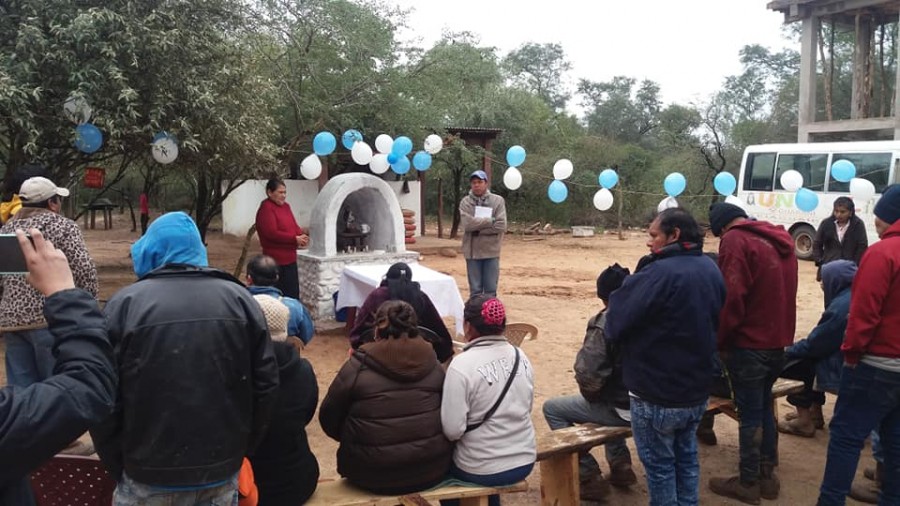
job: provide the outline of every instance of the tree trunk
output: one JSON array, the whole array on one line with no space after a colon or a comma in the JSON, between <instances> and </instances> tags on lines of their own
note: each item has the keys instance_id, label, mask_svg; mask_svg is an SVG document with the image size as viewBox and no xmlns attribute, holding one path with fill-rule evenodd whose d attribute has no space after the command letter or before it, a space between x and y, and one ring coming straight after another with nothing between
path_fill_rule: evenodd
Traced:
<instances>
[{"instance_id":1,"label":"tree trunk","mask_svg":"<svg viewBox=\"0 0 900 506\"><path fill-rule=\"evenodd\" d=\"M819 27L819 31L818 44L820 59L823 63L824 71L824 89L825 111L827 120L830 121L833 119L833 72L834 68L833 63L834 25L832 21L829 55L830 57L826 65L824 28L820 22Z\"/></svg>"},{"instance_id":2,"label":"tree trunk","mask_svg":"<svg viewBox=\"0 0 900 506\"><path fill-rule=\"evenodd\" d=\"M256 232L256 225L254 222L248 230L243 245L242 250L233 272L233 276L238 279L240 279L240 275L244 266L251 242L253 236Z\"/></svg>"},{"instance_id":3,"label":"tree trunk","mask_svg":"<svg viewBox=\"0 0 900 506\"><path fill-rule=\"evenodd\" d=\"M885 117L888 97L887 94L887 79L886 68L884 58L884 46L886 33L886 29L885 25L881 25L880 30L878 48L879 46L879 53L878 62L880 73L879 100L879 117Z\"/></svg>"},{"instance_id":4,"label":"tree trunk","mask_svg":"<svg viewBox=\"0 0 900 506\"><path fill-rule=\"evenodd\" d=\"M622 187L623 183L621 176L620 176L616 192L616 197L618 209L617 208L618 230L618 236L619 240L625 240L623 224L623 214L624 200Z\"/></svg>"},{"instance_id":5,"label":"tree trunk","mask_svg":"<svg viewBox=\"0 0 900 506\"><path fill-rule=\"evenodd\" d=\"M450 236L451 239L457 239L460 222L459 204L462 198L461 186L462 184L462 178L464 167L460 167L453 172L453 197L454 207L451 231Z\"/></svg>"},{"instance_id":6,"label":"tree trunk","mask_svg":"<svg viewBox=\"0 0 900 506\"><path fill-rule=\"evenodd\" d=\"M437 220L438 234L438 238L443 238L443 205L444 201L443 196L443 189L442 178L438 178L438 183L437 189L438 197Z\"/></svg>"},{"instance_id":7,"label":"tree trunk","mask_svg":"<svg viewBox=\"0 0 900 506\"><path fill-rule=\"evenodd\" d=\"M208 213L208 203L209 199L207 177L205 170L200 170L197 179L197 196L195 210L195 214L196 224L200 233L201 240L205 246L207 244L206 237L209 222Z\"/></svg>"}]
</instances>

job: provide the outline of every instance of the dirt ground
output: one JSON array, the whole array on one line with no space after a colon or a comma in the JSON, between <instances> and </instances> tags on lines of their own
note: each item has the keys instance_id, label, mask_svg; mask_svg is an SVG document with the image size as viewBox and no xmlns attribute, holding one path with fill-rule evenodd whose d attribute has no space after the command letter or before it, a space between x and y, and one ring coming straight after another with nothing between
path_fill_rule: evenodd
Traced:
<instances>
[{"instance_id":1,"label":"dirt ground","mask_svg":"<svg viewBox=\"0 0 900 506\"><path fill-rule=\"evenodd\" d=\"M623 241L613 234L588 238L574 238L564 235L540 238L508 235L503 246L499 295L506 305L510 322L530 322L539 328L539 339L522 345L536 369L535 399L532 417L539 436L549 430L541 414L541 405L550 397L578 392L572 370L575 355L580 346L587 321L601 306L595 292L595 279L600 270L615 262L632 268L647 250L643 231L632 231ZM780 439L780 464L778 471L782 484L781 498L772 504L809 504L814 502L822 476L828 439L826 429L810 439L782 435ZM138 236L120 214L116 216L116 227L112 230L88 230L85 234L100 274L102 301L134 280L128 253L130 245ZM701 477L701 503L706 504L735 504L708 493L706 482L712 475L736 474L738 460L737 423L721 415L715 424L720 443L714 447L700 447ZM346 357L347 341L342 327L331 323L321 325L305 354L314 366L320 391L320 400ZM801 262L797 334L799 340L814 326L823 308L823 301L812 262ZM465 297L467 288L464 259L460 256L450 258L437 254L440 247L458 246L458 242L442 241L428 236L410 249L422 251L421 263L454 277ZM208 239L210 264L230 272L234 270L243 239L211 232ZM310 446L320 462L322 478L336 477L335 455L337 443L327 438L315 418L308 427ZM639 483L627 491L614 490L608 504L625 505L648 504L648 495L642 468L629 439ZM507 496L503 503L509 505L539 504L540 471L537 467L529 478L530 492ZM830 395L826 408L826 420L830 419L834 398ZM861 460L865 466L871 464L871 451L866 449ZM715 251L718 241L711 239L707 242L707 251ZM593 451L606 471L602 449ZM791 408L782 400L779 404L780 414ZM250 254L259 253L259 245L254 241Z\"/></svg>"}]
</instances>

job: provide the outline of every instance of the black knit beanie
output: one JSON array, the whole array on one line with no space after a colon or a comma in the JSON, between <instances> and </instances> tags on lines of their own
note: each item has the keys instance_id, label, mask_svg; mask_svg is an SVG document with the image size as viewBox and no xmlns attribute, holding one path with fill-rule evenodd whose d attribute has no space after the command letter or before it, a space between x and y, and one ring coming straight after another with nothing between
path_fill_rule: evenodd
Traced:
<instances>
[{"instance_id":1,"label":"black knit beanie","mask_svg":"<svg viewBox=\"0 0 900 506\"><path fill-rule=\"evenodd\" d=\"M629 268L624 268L617 263L602 271L597 280L597 293L598 297L604 300L608 300L612 292L619 288L630 274Z\"/></svg>"},{"instance_id":2,"label":"black knit beanie","mask_svg":"<svg viewBox=\"0 0 900 506\"><path fill-rule=\"evenodd\" d=\"M883 192L882 196L879 200L874 209L875 216L887 223L892 224L900 218L900 185L895 184L887 187Z\"/></svg>"},{"instance_id":3,"label":"black knit beanie","mask_svg":"<svg viewBox=\"0 0 900 506\"><path fill-rule=\"evenodd\" d=\"M747 218L748 216L744 210L734 204L726 203L717 203L710 206L709 215L710 227L713 234L718 238L721 234L723 228L735 219L740 217Z\"/></svg>"}]
</instances>

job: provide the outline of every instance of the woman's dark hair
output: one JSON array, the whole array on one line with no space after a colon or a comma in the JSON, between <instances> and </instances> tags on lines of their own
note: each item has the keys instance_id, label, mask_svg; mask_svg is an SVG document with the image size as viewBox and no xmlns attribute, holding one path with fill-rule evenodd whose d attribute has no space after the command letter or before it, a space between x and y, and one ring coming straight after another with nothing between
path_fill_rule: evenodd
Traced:
<instances>
[{"instance_id":1,"label":"woman's dark hair","mask_svg":"<svg viewBox=\"0 0 900 506\"><path fill-rule=\"evenodd\" d=\"M484 294L480 294L472 297L466 302L464 310L464 320L474 327L479 335L501 335L505 331L506 323L505 310L501 302L495 297ZM489 322L486 314L492 318Z\"/></svg>"},{"instance_id":2,"label":"woman's dark hair","mask_svg":"<svg viewBox=\"0 0 900 506\"><path fill-rule=\"evenodd\" d=\"M700 244L702 247L704 235L699 225L692 215L686 210L682 208L671 208L660 212L657 218L662 232L668 236L674 233L676 228L680 230L679 242L686 242Z\"/></svg>"},{"instance_id":3,"label":"woman's dark hair","mask_svg":"<svg viewBox=\"0 0 900 506\"><path fill-rule=\"evenodd\" d=\"M843 207L849 210L851 217L855 215L855 205L852 199L845 196L841 196L834 200L833 208Z\"/></svg>"},{"instance_id":4,"label":"woman's dark hair","mask_svg":"<svg viewBox=\"0 0 900 506\"><path fill-rule=\"evenodd\" d=\"M424 309L422 302L422 294L419 283L412 281L412 275L411 268L405 263L399 262L394 264L389 268L381 285L388 287L389 299L403 301L411 305L415 311L417 315L421 315Z\"/></svg>"},{"instance_id":5,"label":"woman's dark hair","mask_svg":"<svg viewBox=\"0 0 900 506\"><path fill-rule=\"evenodd\" d=\"M381 304L377 310L375 316L375 331L377 336L382 339L389 338L398 338L404 335L410 337L414 337L418 336L418 318L412 306L402 301L390 300Z\"/></svg>"},{"instance_id":6,"label":"woman's dark hair","mask_svg":"<svg viewBox=\"0 0 900 506\"><path fill-rule=\"evenodd\" d=\"M266 189L267 193L276 191L280 186L286 186L283 180L277 177L273 177L268 180L266 185Z\"/></svg>"}]
</instances>

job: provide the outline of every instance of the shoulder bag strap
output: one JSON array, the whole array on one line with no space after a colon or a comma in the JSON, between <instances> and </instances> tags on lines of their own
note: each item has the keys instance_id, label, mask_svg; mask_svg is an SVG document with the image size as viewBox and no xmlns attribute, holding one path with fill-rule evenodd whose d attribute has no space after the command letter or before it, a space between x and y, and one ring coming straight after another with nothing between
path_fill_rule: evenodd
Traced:
<instances>
[{"instance_id":1,"label":"shoulder bag strap","mask_svg":"<svg viewBox=\"0 0 900 506\"><path fill-rule=\"evenodd\" d=\"M478 428L490 419L499 407L511 386L513 381L516 376L520 360L520 354L517 347L513 346L515 353L515 359L513 367L505 385L499 397L492 407L488 410L480 422L466 426L466 433L467 433Z\"/></svg>"}]
</instances>

